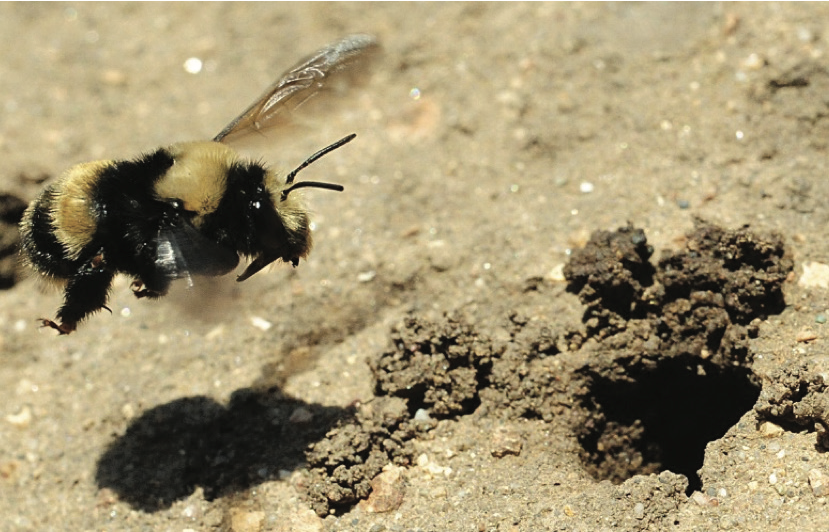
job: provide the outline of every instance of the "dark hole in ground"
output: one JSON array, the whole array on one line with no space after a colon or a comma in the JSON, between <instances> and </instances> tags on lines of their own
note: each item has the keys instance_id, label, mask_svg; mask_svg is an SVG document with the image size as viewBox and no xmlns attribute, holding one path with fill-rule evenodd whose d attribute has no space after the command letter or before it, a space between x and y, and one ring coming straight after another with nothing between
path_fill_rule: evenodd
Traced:
<instances>
[{"instance_id":1,"label":"dark hole in ground","mask_svg":"<svg viewBox=\"0 0 829 532\"><path fill-rule=\"evenodd\" d=\"M752 381L749 369L733 366L723 367L686 357L664 359L654 367L631 367L626 370L623 377L611 379L597 374L592 377L591 394L585 405L591 411L579 437L583 449L581 458L589 472L598 480L609 480L617 484L637 474L648 474L666 470L685 475L689 481L687 495L702 487L697 471L702 467L706 444L723 436L757 400L761 388Z\"/></svg>"}]
</instances>

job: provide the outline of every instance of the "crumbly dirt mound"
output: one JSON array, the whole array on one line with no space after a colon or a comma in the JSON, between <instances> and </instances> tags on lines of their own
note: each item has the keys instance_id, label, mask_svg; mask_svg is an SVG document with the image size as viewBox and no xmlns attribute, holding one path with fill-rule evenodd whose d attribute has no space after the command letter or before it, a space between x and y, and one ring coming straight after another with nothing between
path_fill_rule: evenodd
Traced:
<instances>
[{"instance_id":1,"label":"crumbly dirt mound","mask_svg":"<svg viewBox=\"0 0 829 532\"><path fill-rule=\"evenodd\" d=\"M723 358L743 362L748 353L745 341L757 331L751 320L782 311L783 305L782 285L794 264L786 254L780 235L756 236L745 227L735 230L727 230L699 221L695 230L687 236L684 250L664 253L655 270L643 262L651 253L643 231L627 227L614 233L596 232L584 249L576 252L564 271L570 287L588 307L584 317L588 338L603 340L618 334L625 335L610 341L616 350L626 347L658 357L669 355Z\"/></svg>"},{"instance_id":2,"label":"crumbly dirt mound","mask_svg":"<svg viewBox=\"0 0 829 532\"><path fill-rule=\"evenodd\" d=\"M755 407L759 419L770 421L798 432L805 430L818 432L818 444L825 449L829 449L829 396L827 396L829 368L829 360L825 357L818 357L807 360L789 362L774 372L766 382Z\"/></svg>"},{"instance_id":3,"label":"crumbly dirt mound","mask_svg":"<svg viewBox=\"0 0 829 532\"><path fill-rule=\"evenodd\" d=\"M783 307L782 284L793 267L793 261L786 255L783 240L779 234L755 235L746 226L735 230L727 230L698 220L695 230L688 236L684 250L669 255L659 261L658 281L664 288L664 301L690 300L696 297L715 297L717 305L726 310L730 321L741 324L745 324L758 317L779 313ZM704 291L705 296L695 295Z\"/></svg>"},{"instance_id":4,"label":"crumbly dirt mound","mask_svg":"<svg viewBox=\"0 0 829 532\"><path fill-rule=\"evenodd\" d=\"M406 466L412 459L411 441L435 426L419 419L452 419L467 415L505 419L567 419L582 448L581 457L585 468L597 479L621 483L634 476L655 474L666 469L686 475L676 493L700 487L696 471L701 467L706 443L722 436L754 403L760 390L747 366L749 355L748 339L757 332L750 320L783 308L781 285L792 268L779 236L760 237L743 228L730 231L699 222L681 251L665 253L655 268L649 261L652 252L643 230L630 227L596 233L564 269L569 287L587 307L583 317L585 330L566 330L549 320L512 313L497 335L484 334L474 325L451 315L434 322L412 315L391 332L391 347L370 363L375 380L375 400L361 409L356 419L333 430L307 454L313 472L309 496L318 515L344 509L371 493L370 481L389 463ZM676 505L678 499L670 495L668 504Z\"/></svg>"},{"instance_id":5,"label":"crumbly dirt mound","mask_svg":"<svg viewBox=\"0 0 829 532\"><path fill-rule=\"evenodd\" d=\"M574 254L574 261L565 272L579 290L580 299L599 309L585 314L589 341L581 350L591 358L576 372L584 377L583 416L574 427L583 448L582 461L595 478L619 482L636 474L655 472L666 468L688 475L691 490L700 484L695 472L701 465L705 443L721 436L754 402L760 390L747 366L750 356L748 339L758 333L751 320L783 309L782 284L793 266L778 235L758 236L743 228L730 231L698 221L683 250L663 254L647 290L626 281L627 293L634 299L629 308L641 309L643 316L620 322L618 313L599 331L593 317L605 311L603 298L597 304L594 294L617 297L615 274L633 280L644 267L630 259L632 246L645 251L644 234L626 227L611 235L599 233L583 251ZM601 276L592 263L602 256ZM610 308L628 308L615 300ZM619 252L620 245L628 245L627 251ZM601 251L603 245L612 251Z\"/></svg>"},{"instance_id":6,"label":"crumbly dirt mound","mask_svg":"<svg viewBox=\"0 0 829 532\"><path fill-rule=\"evenodd\" d=\"M410 316L391 332L391 348L370 363L375 380L375 399L361 407L355 419L336 428L308 450L307 457L311 473L311 482L308 495L314 509L320 515L344 509L367 496L371 490L370 483L386 464L409 465L413 456L407 443L420 433L434 428L435 422L431 417L455 417L473 412L480 405L479 390L486 381L493 356L493 342L474 331L470 325L454 317L448 317L438 323ZM418 410L429 410L429 416L415 416Z\"/></svg>"},{"instance_id":7,"label":"crumbly dirt mound","mask_svg":"<svg viewBox=\"0 0 829 532\"><path fill-rule=\"evenodd\" d=\"M598 231L593 234L585 247L574 254L564 269L564 275L568 282L568 291L577 293L582 303L586 305L584 320L589 335L605 336L624 329L626 321L632 318L641 317L647 312L646 288L653 284L654 266L648 261L654 250L649 246L643 230L629 226L615 231Z\"/></svg>"},{"instance_id":8,"label":"crumbly dirt mound","mask_svg":"<svg viewBox=\"0 0 829 532\"><path fill-rule=\"evenodd\" d=\"M489 372L493 356L492 342L472 329L469 325L451 317L439 324L426 321L410 316L402 326L392 332L392 348L370 363L375 378L377 395L400 397L406 400L410 412L414 413L417 409L424 408L437 418L472 413L480 403L478 391Z\"/></svg>"},{"instance_id":9,"label":"crumbly dirt mound","mask_svg":"<svg viewBox=\"0 0 829 532\"><path fill-rule=\"evenodd\" d=\"M420 433L432 430L435 422L431 420L412 420L405 401L399 398L379 397L362 406L353 421L343 424L329 432L324 439L310 446L306 454L311 477L307 494L313 509L318 515L323 516L332 511L342 510L368 496L371 491L371 482L389 462L402 466L411 465L413 453L408 443Z\"/></svg>"}]
</instances>

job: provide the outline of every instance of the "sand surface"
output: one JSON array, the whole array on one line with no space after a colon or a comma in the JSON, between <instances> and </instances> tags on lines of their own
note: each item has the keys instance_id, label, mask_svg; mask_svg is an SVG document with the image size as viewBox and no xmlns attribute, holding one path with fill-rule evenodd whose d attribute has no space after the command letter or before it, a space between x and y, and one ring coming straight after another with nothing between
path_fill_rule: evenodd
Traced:
<instances>
[{"instance_id":1,"label":"sand surface","mask_svg":"<svg viewBox=\"0 0 829 532\"><path fill-rule=\"evenodd\" d=\"M0 4L0 156L3 277L0 299L0 530L472 532L635 530L824 530L829 481L829 324L829 194L826 153L829 142L829 67L825 4ZM327 43L359 31L375 35L384 47L365 86L251 149L254 156L288 171L318 149L352 132L358 138L302 172L304 178L344 184L346 192L307 191L315 219L315 249L296 269L280 263L242 283L202 280L159 301L135 300L126 277L115 282L108 307L66 338L38 326L37 318L53 316L61 296L10 270L21 204L73 163L128 158L173 142L212 138L286 68Z\"/></svg>"}]
</instances>

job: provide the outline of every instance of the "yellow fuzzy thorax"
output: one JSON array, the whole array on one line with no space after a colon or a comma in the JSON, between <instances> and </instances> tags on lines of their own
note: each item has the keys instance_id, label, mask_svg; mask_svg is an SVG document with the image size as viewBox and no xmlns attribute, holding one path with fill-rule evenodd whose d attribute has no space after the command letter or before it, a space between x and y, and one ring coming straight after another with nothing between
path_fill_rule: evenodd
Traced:
<instances>
[{"instance_id":1,"label":"yellow fuzzy thorax","mask_svg":"<svg viewBox=\"0 0 829 532\"><path fill-rule=\"evenodd\" d=\"M159 198L177 199L183 202L183 208L202 216L215 211L226 191L228 170L240 158L235 150L218 142L206 141L173 144L166 150L174 159L174 163L155 186L155 191Z\"/></svg>"}]
</instances>

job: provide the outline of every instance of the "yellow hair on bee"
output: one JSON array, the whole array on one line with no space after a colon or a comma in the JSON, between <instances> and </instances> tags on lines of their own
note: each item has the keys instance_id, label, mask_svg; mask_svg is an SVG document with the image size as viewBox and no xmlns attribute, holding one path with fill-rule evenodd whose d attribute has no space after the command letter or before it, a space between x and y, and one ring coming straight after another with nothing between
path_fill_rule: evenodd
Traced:
<instances>
[{"instance_id":1,"label":"yellow hair on bee","mask_svg":"<svg viewBox=\"0 0 829 532\"><path fill-rule=\"evenodd\" d=\"M98 179L103 170L113 165L114 161L95 161L76 165L67 170L47 193L52 193L50 215L53 224L55 237L65 249L69 259L74 260L78 258L82 250L91 242L97 226L97 216L90 202ZM60 190L61 194L56 194L51 190Z\"/></svg>"},{"instance_id":2,"label":"yellow hair on bee","mask_svg":"<svg viewBox=\"0 0 829 532\"><path fill-rule=\"evenodd\" d=\"M286 179L270 169L266 175L265 182L267 187L270 192L273 203L279 211L282 223L286 230L290 232L305 231L309 222L307 209L305 205L303 196L301 191L293 191L286 198L282 199L282 192L288 185L283 181Z\"/></svg>"},{"instance_id":3,"label":"yellow hair on bee","mask_svg":"<svg viewBox=\"0 0 829 532\"><path fill-rule=\"evenodd\" d=\"M165 150L174 158L175 162L155 186L155 192L161 198L177 199L182 201L184 209L202 216L215 211L226 191L228 169L240 158L235 150L221 143L210 141L197 142L177 143L170 146ZM194 219L194 224L198 226L198 221Z\"/></svg>"}]
</instances>

